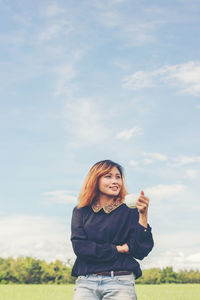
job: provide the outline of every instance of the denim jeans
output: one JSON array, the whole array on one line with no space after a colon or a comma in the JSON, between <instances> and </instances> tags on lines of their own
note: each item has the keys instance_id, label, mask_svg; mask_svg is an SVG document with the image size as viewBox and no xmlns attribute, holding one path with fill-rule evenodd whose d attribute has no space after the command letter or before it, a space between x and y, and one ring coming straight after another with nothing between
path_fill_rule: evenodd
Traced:
<instances>
[{"instance_id":1,"label":"denim jeans","mask_svg":"<svg viewBox=\"0 0 200 300\"><path fill-rule=\"evenodd\" d=\"M74 291L74 296L73 300L131 300L137 300L137 298L134 285L135 281L135 277L134 277L133 273L129 275L111 276L113 277L98 275L93 275L79 276L76 281L76 285Z\"/></svg>"}]
</instances>

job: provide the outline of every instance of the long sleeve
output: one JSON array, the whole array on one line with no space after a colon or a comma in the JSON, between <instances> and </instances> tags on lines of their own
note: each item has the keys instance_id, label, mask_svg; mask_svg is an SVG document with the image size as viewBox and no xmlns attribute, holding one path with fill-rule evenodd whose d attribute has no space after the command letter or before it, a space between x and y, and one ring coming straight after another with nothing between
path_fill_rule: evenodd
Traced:
<instances>
[{"instance_id":1,"label":"long sleeve","mask_svg":"<svg viewBox=\"0 0 200 300\"><path fill-rule=\"evenodd\" d=\"M134 258L142 260L143 258L147 256L152 249L154 245L153 236L152 238L151 228L148 223L148 227L146 228L141 225L138 223L137 222L136 226L133 226L130 231L128 241L127 239L127 243L129 247L129 252Z\"/></svg>"},{"instance_id":2,"label":"long sleeve","mask_svg":"<svg viewBox=\"0 0 200 300\"><path fill-rule=\"evenodd\" d=\"M94 241L88 240L88 238L83 225L82 209L78 209L75 207L73 211L71 226L71 238L73 249L77 257L78 257L89 263L100 263L104 262L115 261L117 258L118 254L116 246L114 244L104 243L101 244Z\"/></svg>"}]
</instances>

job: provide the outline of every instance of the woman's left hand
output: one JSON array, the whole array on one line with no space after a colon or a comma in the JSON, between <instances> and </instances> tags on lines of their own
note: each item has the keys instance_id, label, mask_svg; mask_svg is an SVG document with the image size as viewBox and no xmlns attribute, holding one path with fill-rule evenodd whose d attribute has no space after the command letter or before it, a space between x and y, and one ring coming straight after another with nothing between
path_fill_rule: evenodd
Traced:
<instances>
[{"instance_id":1,"label":"woman's left hand","mask_svg":"<svg viewBox=\"0 0 200 300\"><path fill-rule=\"evenodd\" d=\"M138 209L139 214L146 215L147 215L148 208L149 202L149 198L148 198L145 196L143 191L141 191L140 197L139 197L137 202L136 205L136 206Z\"/></svg>"},{"instance_id":2,"label":"woman's left hand","mask_svg":"<svg viewBox=\"0 0 200 300\"><path fill-rule=\"evenodd\" d=\"M142 190L139 198L136 204L137 210L138 208L139 216L139 224L140 224L146 228L147 228L148 224L147 219L147 215L149 202L149 198L148 198L145 196L143 191Z\"/></svg>"}]
</instances>

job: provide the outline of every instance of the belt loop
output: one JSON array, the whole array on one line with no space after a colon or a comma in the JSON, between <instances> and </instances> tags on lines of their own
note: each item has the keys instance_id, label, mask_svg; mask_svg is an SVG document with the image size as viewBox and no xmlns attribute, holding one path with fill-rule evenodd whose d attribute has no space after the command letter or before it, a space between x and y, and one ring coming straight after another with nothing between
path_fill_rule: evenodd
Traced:
<instances>
[{"instance_id":1,"label":"belt loop","mask_svg":"<svg viewBox=\"0 0 200 300\"><path fill-rule=\"evenodd\" d=\"M114 278L114 271L111 271L111 278Z\"/></svg>"}]
</instances>

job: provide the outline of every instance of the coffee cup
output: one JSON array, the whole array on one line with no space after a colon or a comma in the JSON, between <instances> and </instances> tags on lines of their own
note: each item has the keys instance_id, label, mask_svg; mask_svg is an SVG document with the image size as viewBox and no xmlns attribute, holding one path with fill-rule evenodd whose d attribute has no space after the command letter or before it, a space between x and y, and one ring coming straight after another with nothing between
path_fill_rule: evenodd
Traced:
<instances>
[{"instance_id":1,"label":"coffee cup","mask_svg":"<svg viewBox=\"0 0 200 300\"><path fill-rule=\"evenodd\" d=\"M138 201L139 197L138 195L132 194L127 194L125 197L124 203L130 208L132 209L136 208L136 202Z\"/></svg>"}]
</instances>

